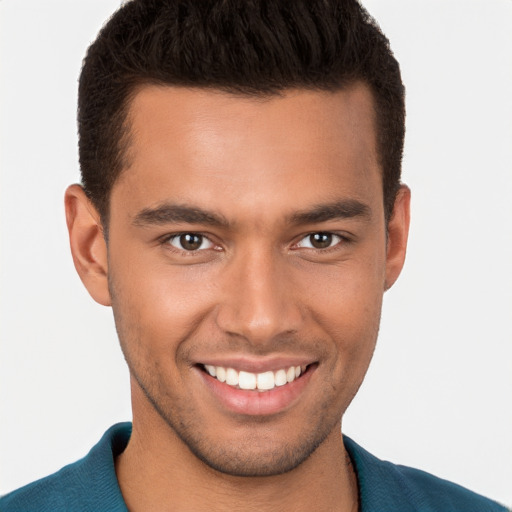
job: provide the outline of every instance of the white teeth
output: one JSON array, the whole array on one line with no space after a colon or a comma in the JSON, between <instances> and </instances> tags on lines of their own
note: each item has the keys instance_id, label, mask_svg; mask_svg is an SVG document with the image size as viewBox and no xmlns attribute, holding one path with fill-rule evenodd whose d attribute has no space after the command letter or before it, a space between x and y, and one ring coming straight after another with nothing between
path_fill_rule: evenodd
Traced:
<instances>
[{"instance_id":1,"label":"white teeth","mask_svg":"<svg viewBox=\"0 0 512 512\"><path fill-rule=\"evenodd\" d=\"M275 386L275 379L274 374L271 370L267 372L257 374L257 388L260 390L269 390L274 388Z\"/></svg>"},{"instance_id":2,"label":"white teeth","mask_svg":"<svg viewBox=\"0 0 512 512\"><path fill-rule=\"evenodd\" d=\"M238 384L241 389L248 390L254 390L256 387L257 377L255 374L243 371L239 371L239 380Z\"/></svg>"},{"instance_id":3,"label":"white teeth","mask_svg":"<svg viewBox=\"0 0 512 512\"><path fill-rule=\"evenodd\" d=\"M239 377L237 371L229 367L226 371L226 382L228 385L237 386L239 381Z\"/></svg>"},{"instance_id":4,"label":"white teeth","mask_svg":"<svg viewBox=\"0 0 512 512\"><path fill-rule=\"evenodd\" d=\"M219 366L205 365L203 366L210 375L220 381L243 390L252 390L267 391L294 381L297 378L305 371L306 367L294 366L288 368L275 371L269 371L256 374L251 372L242 371L238 371L232 368L227 368Z\"/></svg>"},{"instance_id":5,"label":"white teeth","mask_svg":"<svg viewBox=\"0 0 512 512\"><path fill-rule=\"evenodd\" d=\"M225 382L226 380L226 371L224 367L216 367L216 375L217 379L221 382Z\"/></svg>"},{"instance_id":6,"label":"white teeth","mask_svg":"<svg viewBox=\"0 0 512 512\"><path fill-rule=\"evenodd\" d=\"M275 374L275 385L278 386L282 386L286 384L287 384L286 372L283 368L282 370L278 370Z\"/></svg>"}]
</instances>

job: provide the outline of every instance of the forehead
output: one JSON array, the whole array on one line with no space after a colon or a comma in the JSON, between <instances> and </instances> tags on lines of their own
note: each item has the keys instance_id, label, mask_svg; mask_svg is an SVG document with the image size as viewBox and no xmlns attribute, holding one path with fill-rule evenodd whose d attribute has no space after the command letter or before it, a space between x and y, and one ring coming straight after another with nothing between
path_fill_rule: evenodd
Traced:
<instances>
[{"instance_id":1,"label":"forehead","mask_svg":"<svg viewBox=\"0 0 512 512\"><path fill-rule=\"evenodd\" d=\"M129 164L114 186L113 195L119 188L129 195L134 208L144 208L170 199L188 203L201 202L202 206L250 211L261 211L265 204L280 201L283 207L295 199L304 202L318 203L321 198L335 200L342 196L360 199L376 190L381 194L381 180L376 151L373 100L369 89L361 83L336 92L294 90L265 98L241 96L210 90L152 86L142 87L131 101L128 118L130 130Z\"/></svg>"}]
</instances>

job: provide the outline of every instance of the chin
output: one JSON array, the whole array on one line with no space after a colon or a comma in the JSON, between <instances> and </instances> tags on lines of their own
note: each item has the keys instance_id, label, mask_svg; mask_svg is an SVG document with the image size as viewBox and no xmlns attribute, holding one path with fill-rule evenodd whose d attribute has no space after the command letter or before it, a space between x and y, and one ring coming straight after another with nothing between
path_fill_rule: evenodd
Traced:
<instances>
[{"instance_id":1,"label":"chin","mask_svg":"<svg viewBox=\"0 0 512 512\"><path fill-rule=\"evenodd\" d=\"M294 446L286 445L277 446L273 443L268 443L264 446L258 446L258 443L266 444L260 440L253 443L249 440L241 444L235 445L231 443L226 447L218 446L203 449L192 442L188 441L188 446L195 456L212 469L223 474L238 477L266 477L284 474L296 469L311 456L324 439L320 438L315 440L311 439Z\"/></svg>"},{"instance_id":2,"label":"chin","mask_svg":"<svg viewBox=\"0 0 512 512\"><path fill-rule=\"evenodd\" d=\"M294 470L303 464L333 432L341 433L338 420L334 417L316 421L306 422L302 425L297 425L290 431L282 431L270 422L263 421L244 426L240 429L232 428L229 436L222 436L222 432L215 432L215 428L206 430L203 424L181 422L177 424L170 418L164 418L173 435L177 435L181 441L196 457L210 468L226 475L241 477L264 477L284 474Z\"/></svg>"}]
</instances>

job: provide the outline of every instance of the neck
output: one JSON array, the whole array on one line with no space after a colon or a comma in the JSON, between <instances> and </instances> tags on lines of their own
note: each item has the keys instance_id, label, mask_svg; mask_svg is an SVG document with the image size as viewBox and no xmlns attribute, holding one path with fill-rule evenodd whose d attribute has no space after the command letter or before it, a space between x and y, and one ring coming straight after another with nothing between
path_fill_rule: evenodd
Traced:
<instances>
[{"instance_id":1,"label":"neck","mask_svg":"<svg viewBox=\"0 0 512 512\"><path fill-rule=\"evenodd\" d=\"M247 511L262 512L279 510L356 512L358 508L357 480L348 455L345 450L341 435L341 424L332 432L309 458L293 470L281 475L261 477L243 477L227 475L214 470L198 459L167 425L149 425L146 417L144 422L134 420L132 436L126 450L116 459L116 471L122 493L129 510L135 512L147 510L176 511L206 511L211 512L242 509Z\"/></svg>"}]
</instances>

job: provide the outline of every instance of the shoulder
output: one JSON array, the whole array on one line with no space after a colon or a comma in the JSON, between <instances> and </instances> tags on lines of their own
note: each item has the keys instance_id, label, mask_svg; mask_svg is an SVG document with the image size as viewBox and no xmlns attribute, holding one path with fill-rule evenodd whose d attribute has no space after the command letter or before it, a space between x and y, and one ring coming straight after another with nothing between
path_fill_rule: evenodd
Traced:
<instances>
[{"instance_id":1,"label":"shoulder","mask_svg":"<svg viewBox=\"0 0 512 512\"><path fill-rule=\"evenodd\" d=\"M42 512L50 511L54 512L67 510L80 511L106 510L119 511L126 509L116 478L114 462L115 455L123 451L128 441L131 431L131 426L128 422L111 427L85 457L74 463L66 466L59 471L51 475L27 485L0 498L0 511L5 512L11 512L36 510Z\"/></svg>"},{"instance_id":2,"label":"shoulder","mask_svg":"<svg viewBox=\"0 0 512 512\"><path fill-rule=\"evenodd\" d=\"M491 500L475 493L463 487L420 470L387 462L379 459L362 448L349 438L344 437L345 446L354 464L359 484L362 512L369 512L389 510L395 512L407 511L438 512L507 512L506 508Z\"/></svg>"}]
</instances>

